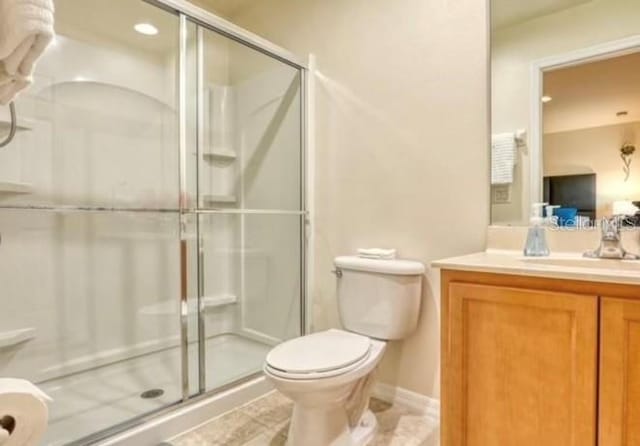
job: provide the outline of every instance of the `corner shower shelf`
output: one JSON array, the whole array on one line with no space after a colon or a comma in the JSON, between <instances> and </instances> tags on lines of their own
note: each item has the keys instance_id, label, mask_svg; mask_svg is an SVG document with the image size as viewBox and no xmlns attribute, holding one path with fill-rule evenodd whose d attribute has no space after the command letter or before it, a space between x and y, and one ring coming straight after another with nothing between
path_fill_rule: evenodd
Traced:
<instances>
[{"instance_id":1,"label":"corner shower shelf","mask_svg":"<svg viewBox=\"0 0 640 446\"><path fill-rule=\"evenodd\" d=\"M0 181L0 194L3 193L24 194L28 194L33 192L33 186L29 184L25 183L4 181Z\"/></svg>"},{"instance_id":2,"label":"corner shower shelf","mask_svg":"<svg viewBox=\"0 0 640 446\"><path fill-rule=\"evenodd\" d=\"M165 301L144 307L139 310L139 313L145 315L175 315L178 311L178 301ZM223 293L218 295L208 296L204 296L201 301L203 309L206 311L213 308L220 307L237 303L237 297L232 294ZM189 301L189 305L188 312L192 313L196 311L196 300L192 298Z\"/></svg>"},{"instance_id":3,"label":"corner shower shelf","mask_svg":"<svg viewBox=\"0 0 640 446\"><path fill-rule=\"evenodd\" d=\"M8 348L9 347L13 347L24 342L26 342L35 338L35 328L26 328L3 332L0 332L0 349Z\"/></svg>"},{"instance_id":4,"label":"corner shower shelf","mask_svg":"<svg viewBox=\"0 0 640 446\"><path fill-rule=\"evenodd\" d=\"M235 195L204 195L202 200L206 203L232 204L237 202L237 199Z\"/></svg>"},{"instance_id":5,"label":"corner shower shelf","mask_svg":"<svg viewBox=\"0 0 640 446\"><path fill-rule=\"evenodd\" d=\"M218 294L220 295L206 296L202 297L202 304L205 310L211 308L227 305L233 304L237 303L237 297L232 294Z\"/></svg>"},{"instance_id":6,"label":"corner shower shelf","mask_svg":"<svg viewBox=\"0 0 640 446\"><path fill-rule=\"evenodd\" d=\"M208 160L217 161L225 161L229 162L233 161L237 159L237 154L234 152L226 150L219 150L203 153L203 157Z\"/></svg>"}]
</instances>

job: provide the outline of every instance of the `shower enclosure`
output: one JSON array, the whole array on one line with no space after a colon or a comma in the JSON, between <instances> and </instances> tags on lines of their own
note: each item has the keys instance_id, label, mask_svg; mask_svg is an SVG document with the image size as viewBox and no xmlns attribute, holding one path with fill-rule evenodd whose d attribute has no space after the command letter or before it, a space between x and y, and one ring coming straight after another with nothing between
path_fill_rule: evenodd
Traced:
<instances>
[{"instance_id":1,"label":"shower enclosure","mask_svg":"<svg viewBox=\"0 0 640 446\"><path fill-rule=\"evenodd\" d=\"M133 424L143 416L177 405L203 394L226 389L260 373L265 355L272 346L305 331L305 171L304 128L305 68L288 53L180 0L56 0L56 41L39 64L32 89L17 101L18 133L14 141L0 152L0 375L30 379L51 396L50 423L44 445L84 444ZM151 24L158 33L146 36L133 30L137 23ZM0 137L7 131L8 110L0 111Z\"/></svg>"}]
</instances>

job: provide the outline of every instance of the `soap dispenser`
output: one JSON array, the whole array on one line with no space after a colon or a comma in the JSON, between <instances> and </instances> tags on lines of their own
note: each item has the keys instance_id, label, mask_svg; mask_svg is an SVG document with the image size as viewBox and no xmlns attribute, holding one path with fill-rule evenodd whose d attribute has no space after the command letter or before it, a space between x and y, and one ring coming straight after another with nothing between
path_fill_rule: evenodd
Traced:
<instances>
[{"instance_id":1,"label":"soap dispenser","mask_svg":"<svg viewBox=\"0 0 640 446\"><path fill-rule=\"evenodd\" d=\"M543 209L548 203L533 203L531 211L530 225L524 250L524 256L537 257L547 256L550 254L546 239L543 214Z\"/></svg>"}]
</instances>

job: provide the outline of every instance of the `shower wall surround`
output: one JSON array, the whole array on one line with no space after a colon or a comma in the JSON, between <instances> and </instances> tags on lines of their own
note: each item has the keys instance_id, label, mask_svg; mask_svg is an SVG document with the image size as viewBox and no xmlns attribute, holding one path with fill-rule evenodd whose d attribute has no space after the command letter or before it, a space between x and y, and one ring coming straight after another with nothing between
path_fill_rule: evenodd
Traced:
<instances>
[{"instance_id":1,"label":"shower wall surround","mask_svg":"<svg viewBox=\"0 0 640 446\"><path fill-rule=\"evenodd\" d=\"M259 372L265 355L274 343L301 334L303 320L305 200L304 196L303 67L280 60L171 12L142 1L58 0L57 18L59 37L38 66L34 87L17 102L21 128L15 141L0 153L0 284L0 374L32 380L53 397L50 426L45 445L61 445L125 426L134 419L201 393L226 387ZM137 35L132 26L142 17L159 27L155 37ZM180 297L186 286L186 315L181 315ZM6 118L0 113L0 133Z\"/></svg>"},{"instance_id":2,"label":"shower wall surround","mask_svg":"<svg viewBox=\"0 0 640 446\"><path fill-rule=\"evenodd\" d=\"M174 214L133 214L97 212L55 212L42 210L0 209L2 240L0 259L0 280L3 284L2 299L11 310L0 312L2 332L25 328L36 328L35 338L19 348L0 352L3 357L11 354L11 360L0 362L1 374L40 381L146 351L179 339L178 321L162 324L150 317L140 317L145 307L159 301L170 300L179 291L179 265L173 252L178 240L178 219ZM165 76L167 67L132 51L124 52L80 42L61 35L38 66L35 86L17 104L21 119L27 119L32 129L18 134L16 143L0 153L0 176L2 180L28 185L28 194L0 193L0 206L59 208L63 207L177 209L178 155L176 148L177 126L174 96L165 93L174 80Z\"/></svg>"}]
</instances>

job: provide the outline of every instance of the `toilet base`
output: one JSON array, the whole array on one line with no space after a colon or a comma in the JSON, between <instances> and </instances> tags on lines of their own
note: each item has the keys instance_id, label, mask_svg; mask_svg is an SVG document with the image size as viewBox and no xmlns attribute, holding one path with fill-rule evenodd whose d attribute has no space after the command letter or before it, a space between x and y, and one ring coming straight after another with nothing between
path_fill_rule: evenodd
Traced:
<instances>
[{"instance_id":1,"label":"toilet base","mask_svg":"<svg viewBox=\"0 0 640 446\"><path fill-rule=\"evenodd\" d=\"M369 409L364 412L357 426L350 429L346 415L341 414L340 408L335 408L333 413L329 412L320 413L314 410L308 411L303 409L304 413L300 413L299 407L297 415L294 408L294 415L288 437L286 446L313 446L317 445L328 446L365 446L371 442L377 432L378 424L375 416ZM308 421L315 418L314 426L309 430ZM298 423L305 423L302 431L298 429L302 425Z\"/></svg>"},{"instance_id":2,"label":"toilet base","mask_svg":"<svg viewBox=\"0 0 640 446\"><path fill-rule=\"evenodd\" d=\"M358 425L351 430L352 445L357 446L364 446L370 443L373 439L378 429L378 423L376 417L370 410L366 410L363 415Z\"/></svg>"}]
</instances>

